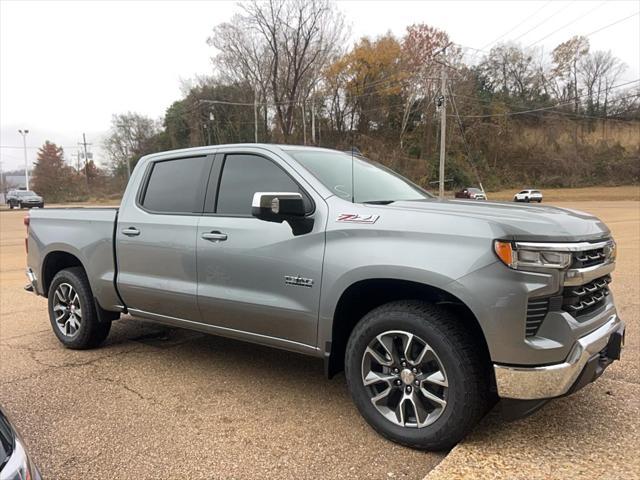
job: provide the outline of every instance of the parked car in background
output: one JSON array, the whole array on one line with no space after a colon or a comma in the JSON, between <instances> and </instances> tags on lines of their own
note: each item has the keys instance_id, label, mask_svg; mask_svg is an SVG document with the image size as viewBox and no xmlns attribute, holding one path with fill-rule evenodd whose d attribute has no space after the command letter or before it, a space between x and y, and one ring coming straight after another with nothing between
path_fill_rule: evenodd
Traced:
<instances>
[{"instance_id":1,"label":"parked car in background","mask_svg":"<svg viewBox=\"0 0 640 480\"><path fill-rule=\"evenodd\" d=\"M541 203L543 198L542 194L539 190L527 189L528 190L523 190L518 193L514 195L514 202L536 202Z\"/></svg>"},{"instance_id":2,"label":"parked car in background","mask_svg":"<svg viewBox=\"0 0 640 480\"><path fill-rule=\"evenodd\" d=\"M9 206L11 210L16 207L23 208L28 208L35 207L44 208L44 201L43 197L30 190L10 190L7 195L6 202Z\"/></svg>"},{"instance_id":3,"label":"parked car in background","mask_svg":"<svg viewBox=\"0 0 640 480\"><path fill-rule=\"evenodd\" d=\"M488 200L484 191L478 188L465 188L460 191L455 193L455 198L471 199L476 200Z\"/></svg>"},{"instance_id":4,"label":"parked car in background","mask_svg":"<svg viewBox=\"0 0 640 480\"><path fill-rule=\"evenodd\" d=\"M28 456L23 442L0 407L0 480L41 480L40 473L35 465Z\"/></svg>"}]
</instances>

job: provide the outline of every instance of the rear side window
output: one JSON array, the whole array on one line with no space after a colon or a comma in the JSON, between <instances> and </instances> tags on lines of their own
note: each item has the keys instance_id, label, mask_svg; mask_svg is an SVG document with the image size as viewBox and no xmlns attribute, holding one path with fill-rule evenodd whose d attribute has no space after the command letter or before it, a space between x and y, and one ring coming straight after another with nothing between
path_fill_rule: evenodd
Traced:
<instances>
[{"instance_id":1,"label":"rear side window","mask_svg":"<svg viewBox=\"0 0 640 480\"><path fill-rule=\"evenodd\" d=\"M312 207L311 202L305 193L287 173L273 162L261 156L246 154L232 154L225 157L218 195L216 213L226 215L235 215L250 216L253 196L256 192L298 192L302 194L305 202L306 210L311 211Z\"/></svg>"},{"instance_id":2,"label":"rear side window","mask_svg":"<svg viewBox=\"0 0 640 480\"><path fill-rule=\"evenodd\" d=\"M207 164L206 157L195 157L197 158L180 159L156 162L152 168L141 204L145 209L156 212L169 213L193 213L202 211L202 193L203 177L206 173Z\"/></svg>"}]
</instances>

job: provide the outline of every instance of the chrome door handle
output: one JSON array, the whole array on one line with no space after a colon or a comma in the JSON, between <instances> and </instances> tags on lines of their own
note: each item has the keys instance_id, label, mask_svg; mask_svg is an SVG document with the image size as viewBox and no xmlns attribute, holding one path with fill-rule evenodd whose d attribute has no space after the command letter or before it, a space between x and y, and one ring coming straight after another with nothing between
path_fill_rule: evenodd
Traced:
<instances>
[{"instance_id":1,"label":"chrome door handle","mask_svg":"<svg viewBox=\"0 0 640 480\"><path fill-rule=\"evenodd\" d=\"M128 227L130 228L123 229L122 232L124 235L131 236L136 236L140 235L140 231L134 227Z\"/></svg>"},{"instance_id":2,"label":"chrome door handle","mask_svg":"<svg viewBox=\"0 0 640 480\"><path fill-rule=\"evenodd\" d=\"M206 232L202 234L202 238L206 240L217 241L223 241L227 240L227 234L222 233L218 231L213 231L211 232Z\"/></svg>"}]
</instances>

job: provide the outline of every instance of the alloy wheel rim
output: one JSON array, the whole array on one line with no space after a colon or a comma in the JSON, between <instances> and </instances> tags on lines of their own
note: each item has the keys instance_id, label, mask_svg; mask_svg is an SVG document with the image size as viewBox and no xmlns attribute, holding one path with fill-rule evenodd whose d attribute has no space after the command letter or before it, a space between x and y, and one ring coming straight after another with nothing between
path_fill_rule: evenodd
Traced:
<instances>
[{"instance_id":1,"label":"alloy wheel rim","mask_svg":"<svg viewBox=\"0 0 640 480\"><path fill-rule=\"evenodd\" d=\"M365 349L362 360L362 378L363 384L370 397L371 402L378 412L391 422L402 427L423 428L435 422L444 412L447 404L448 382L446 371L436 353L427 342L412 333L400 330L390 330L377 335Z\"/></svg>"},{"instance_id":2,"label":"alloy wheel rim","mask_svg":"<svg viewBox=\"0 0 640 480\"><path fill-rule=\"evenodd\" d=\"M60 332L65 336L71 338L77 335L82 323L82 313L79 295L71 285L67 283L61 283L54 292L54 303L53 310L55 318L55 323Z\"/></svg>"}]
</instances>

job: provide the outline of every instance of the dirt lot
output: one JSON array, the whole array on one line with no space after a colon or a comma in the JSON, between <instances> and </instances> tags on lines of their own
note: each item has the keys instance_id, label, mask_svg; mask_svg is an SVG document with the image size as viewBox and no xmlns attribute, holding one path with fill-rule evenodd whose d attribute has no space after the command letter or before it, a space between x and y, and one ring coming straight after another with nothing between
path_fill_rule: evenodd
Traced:
<instances>
[{"instance_id":1,"label":"dirt lot","mask_svg":"<svg viewBox=\"0 0 640 480\"><path fill-rule=\"evenodd\" d=\"M420 453L386 442L370 430L350 402L343 377L325 381L320 361L302 356L178 330L162 328L131 320L116 322L106 345L102 349L80 352L62 349L49 329L45 300L24 292L24 228L20 211L0 212L0 403L12 414L46 478L84 479L149 478L422 478L444 457L439 454ZM581 472L584 477L629 478L638 462L634 447L640 443L639 328L640 262L639 250L640 205L637 201L585 202L560 204L596 213L611 226L620 247L619 265L613 286L620 310L629 327L624 360L611 367L600 381L572 397L554 402L528 419L506 425L491 415L431 473L432 478L494 477L502 471L506 478L565 478Z\"/></svg>"}]
</instances>

